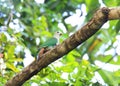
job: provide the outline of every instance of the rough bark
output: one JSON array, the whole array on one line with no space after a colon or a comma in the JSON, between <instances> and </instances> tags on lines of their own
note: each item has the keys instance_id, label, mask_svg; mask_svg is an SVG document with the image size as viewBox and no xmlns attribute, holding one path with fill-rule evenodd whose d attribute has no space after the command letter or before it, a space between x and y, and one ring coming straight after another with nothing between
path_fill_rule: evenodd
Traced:
<instances>
[{"instance_id":1,"label":"rough bark","mask_svg":"<svg viewBox=\"0 0 120 86\"><path fill-rule=\"evenodd\" d=\"M81 28L75 33L67 39L62 43L59 45L58 45L53 49L49 51L42 55L40 60L37 60L35 61L31 64L25 68L19 73L12 78L7 82L5 86L20 86L26 81L32 77L32 76L36 74L41 70L47 66L54 61L58 59L72 50L82 43L89 38L98 31L101 27L107 20L120 19L120 7L112 8L111 8L104 7L100 9L96 11L96 12L93 16L93 17L86 25Z\"/></svg>"}]
</instances>

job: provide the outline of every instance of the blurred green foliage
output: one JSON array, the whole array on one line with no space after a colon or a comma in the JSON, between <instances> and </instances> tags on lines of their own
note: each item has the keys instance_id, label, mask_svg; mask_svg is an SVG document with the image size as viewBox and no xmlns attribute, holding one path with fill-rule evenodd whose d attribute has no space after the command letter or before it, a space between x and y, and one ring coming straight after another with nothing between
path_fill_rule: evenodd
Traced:
<instances>
[{"instance_id":1,"label":"blurred green foliage","mask_svg":"<svg viewBox=\"0 0 120 86\"><path fill-rule=\"evenodd\" d=\"M82 19L81 20L84 24L89 21L92 17L94 12L102 6L106 6L111 7L120 5L120 1L118 0L45 0L44 3L38 3L33 0L0 0L0 53L4 54L4 61L6 65L5 73L3 75L1 69L0 72L0 86L2 86L12 77L18 72L22 70L23 67L24 69L23 61L25 57L25 50L26 48L30 51L33 58L36 58L39 48L40 45L44 43L46 39L47 39L53 35L55 31L61 31L63 34L60 40L61 43L64 40L69 37L69 35L77 31L78 26L80 27L84 26L82 24L80 25L73 26L64 21L68 18L74 15L79 8L81 15L78 17L82 17L84 12L86 12L85 19L86 20ZM120 74L120 70L117 70L113 72L100 68L100 70L98 65L96 65L96 61L99 61L105 63L102 67L104 67L105 64L109 63L115 65L120 65L120 47L119 43L120 31L119 33L120 27L120 21L118 20L108 21L106 27L104 27L93 36L81 45L76 48L59 60L53 63L26 82L23 86L32 86L33 83L35 83L39 86L90 86L88 85L95 86L101 86L101 84L103 84L109 86L116 86L120 85L120 79L119 81ZM95 82L92 81L93 77L95 76L95 72L99 73L99 74L104 82L105 83L100 83L99 80ZM64 27L65 29L59 27L60 22ZM8 26L7 27L6 22L9 22ZM83 4L85 7L84 11L83 9ZM76 19L72 20L76 22ZM12 16L9 14L12 13ZM8 18L11 17L11 19Z\"/></svg>"}]
</instances>

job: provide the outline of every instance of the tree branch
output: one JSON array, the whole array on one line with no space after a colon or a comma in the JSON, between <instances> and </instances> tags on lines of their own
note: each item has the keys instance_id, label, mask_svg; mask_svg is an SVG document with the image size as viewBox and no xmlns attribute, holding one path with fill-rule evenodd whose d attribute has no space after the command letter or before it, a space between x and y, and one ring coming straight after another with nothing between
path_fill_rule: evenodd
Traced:
<instances>
[{"instance_id":1,"label":"tree branch","mask_svg":"<svg viewBox=\"0 0 120 86\"><path fill-rule=\"evenodd\" d=\"M5 86L21 86L25 81L29 79L34 75L54 61L58 59L72 50L82 43L89 38L99 30L104 23L108 20L116 19L120 19L120 7L112 8L110 9L106 7L102 8L96 11L96 12L91 20L84 26L80 29L74 34L64 41L59 45L58 45L53 49L49 51L42 55L40 60L37 60L35 61L31 64L25 68L19 73L7 82Z\"/></svg>"}]
</instances>

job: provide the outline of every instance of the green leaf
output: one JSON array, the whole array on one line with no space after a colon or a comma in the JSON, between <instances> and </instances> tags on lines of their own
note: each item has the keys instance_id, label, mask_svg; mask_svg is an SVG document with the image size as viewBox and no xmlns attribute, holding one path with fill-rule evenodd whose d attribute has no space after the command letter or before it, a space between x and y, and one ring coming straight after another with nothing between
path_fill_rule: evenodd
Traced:
<instances>
[{"instance_id":1,"label":"green leaf","mask_svg":"<svg viewBox=\"0 0 120 86\"><path fill-rule=\"evenodd\" d=\"M88 20L92 17L94 12L95 12L97 8L99 8L100 5L98 0L93 0L95 1L91 0L85 0L86 8L87 13L88 12L86 20L87 19Z\"/></svg>"},{"instance_id":2,"label":"green leaf","mask_svg":"<svg viewBox=\"0 0 120 86\"><path fill-rule=\"evenodd\" d=\"M75 86L82 86L82 82L78 79L77 79L74 85Z\"/></svg>"},{"instance_id":3,"label":"green leaf","mask_svg":"<svg viewBox=\"0 0 120 86\"><path fill-rule=\"evenodd\" d=\"M7 81L7 80L4 76L3 78L1 74L0 76L0 86L4 86L4 83L8 82Z\"/></svg>"},{"instance_id":4,"label":"green leaf","mask_svg":"<svg viewBox=\"0 0 120 86\"><path fill-rule=\"evenodd\" d=\"M66 57L67 61L75 61L75 58L79 58L81 56L79 52L75 50L73 50L69 53L68 53Z\"/></svg>"},{"instance_id":5,"label":"green leaf","mask_svg":"<svg viewBox=\"0 0 120 86\"><path fill-rule=\"evenodd\" d=\"M11 59L15 57L14 55L15 47L14 45L10 45L5 49L7 49L7 53L9 57L9 59Z\"/></svg>"},{"instance_id":6,"label":"green leaf","mask_svg":"<svg viewBox=\"0 0 120 86\"><path fill-rule=\"evenodd\" d=\"M65 72L72 72L78 65L78 63L76 62L71 62L67 63L64 67L63 65L60 69Z\"/></svg>"},{"instance_id":7,"label":"green leaf","mask_svg":"<svg viewBox=\"0 0 120 86\"><path fill-rule=\"evenodd\" d=\"M120 65L120 56L113 57L112 55L99 55L97 59L96 57L94 60L98 60L103 62L107 62L108 63L109 62L111 64ZM116 58L118 60L115 61L112 59Z\"/></svg>"},{"instance_id":8,"label":"green leaf","mask_svg":"<svg viewBox=\"0 0 120 86\"><path fill-rule=\"evenodd\" d=\"M14 65L10 63L6 63L7 68L8 68L15 72L16 73L20 71L14 66Z\"/></svg>"},{"instance_id":9,"label":"green leaf","mask_svg":"<svg viewBox=\"0 0 120 86\"><path fill-rule=\"evenodd\" d=\"M118 5L119 6L120 1L118 0L103 0L103 3L109 7L117 6ZM112 3L112 4L111 5L111 3Z\"/></svg>"},{"instance_id":10,"label":"green leaf","mask_svg":"<svg viewBox=\"0 0 120 86\"><path fill-rule=\"evenodd\" d=\"M50 32L46 31L42 31L41 34L42 35L48 37L52 37L52 34Z\"/></svg>"},{"instance_id":11,"label":"green leaf","mask_svg":"<svg viewBox=\"0 0 120 86\"><path fill-rule=\"evenodd\" d=\"M114 72L114 76L120 78L120 69Z\"/></svg>"},{"instance_id":12,"label":"green leaf","mask_svg":"<svg viewBox=\"0 0 120 86\"><path fill-rule=\"evenodd\" d=\"M118 33L120 29L120 20L119 20L116 25L115 27L116 33Z\"/></svg>"},{"instance_id":13,"label":"green leaf","mask_svg":"<svg viewBox=\"0 0 120 86\"><path fill-rule=\"evenodd\" d=\"M53 83L49 83L49 86L69 86L64 82L51 82Z\"/></svg>"},{"instance_id":14,"label":"green leaf","mask_svg":"<svg viewBox=\"0 0 120 86\"><path fill-rule=\"evenodd\" d=\"M110 86L117 86L119 82L118 81L117 76L116 78L113 72L106 71L104 70L100 70L98 71L99 73L102 77L105 82L106 83Z\"/></svg>"},{"instance_id":15,"label":"green leaf","mask_svg":"<svg viewBox=\"0 0 120 86\"><path fill-rule=\"evenodd\" d=\"M7 40L7 38L5 34L4 33L0 33L0 37L1 41L0 39L1 42L6 42Z\"/></svg>"},{"instance_id":16,"label":"green leaf","mask_svg":"<svg viewBox=\"0 0 120 86\"><path fill-rule=\"evenodd\" d=\"M0 26L4 25L4 19L5 21L4 16L5 14L3 12L2 13L0 9Z\"/></svg>"}]
</instances>

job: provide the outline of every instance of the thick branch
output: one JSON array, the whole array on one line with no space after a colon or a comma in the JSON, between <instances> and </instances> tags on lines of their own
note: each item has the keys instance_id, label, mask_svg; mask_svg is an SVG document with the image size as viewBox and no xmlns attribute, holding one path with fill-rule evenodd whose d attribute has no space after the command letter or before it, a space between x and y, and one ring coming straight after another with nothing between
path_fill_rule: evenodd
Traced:
<instances>
[{"instance_id":1,"label":"thick branch","mask_svg":"<svg viewBox=\"0 0 120 86\"><path fill-rule=\"evenodd\" d=\"M25 68L19 73L7 82L5 86L21 86L25 81L29 79L34 75L54 61L58 59L72 50L82 43L89 38L100 29L103 24L109 19L119 19L120 17L120 8L118 8L120 7L116 8L109 9L105 7L103 8L102 8L97 11L96 12L91 20L84 26L74 34L64 41L63 42L62 44L58 45L53 49L49 51L42 55L40 60L37 60L35 61L27 67Z\"/></svg>"}]
</instances>

